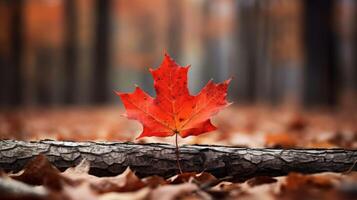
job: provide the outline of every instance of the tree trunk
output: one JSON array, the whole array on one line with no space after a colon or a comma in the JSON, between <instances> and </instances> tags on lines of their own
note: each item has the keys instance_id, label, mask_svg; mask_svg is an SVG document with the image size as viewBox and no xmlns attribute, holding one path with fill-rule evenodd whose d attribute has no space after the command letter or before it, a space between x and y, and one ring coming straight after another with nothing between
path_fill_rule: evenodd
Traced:
<instances>
[{"instance_id":1,"label":"tree trunk","mask_svg":"<svg viewBox=\"0 0 357 200\"><path fill-rule=\"evenodd\" d=\"M78 11L77 6L78 2L74 0L64 0L64 10L65 30L64 35L65 33L64 56L64 62L65 80L64 103L69 104L73 104L75 101L76 95L78 91L77 71L78 65L77 46L78 48L77 42L79 37L77 32L78 22L78 17L77 13Z\"/></svg>"},{"instance_id":2,"label":"tree trunk","mask_svg":"<svg viewBox=\"0 0 357 200\"><path fill-rule=\"evenodd\" d=\"M110 43L109 45L110 39L110 11L112 0L95 0L96 23L95 30L95 44L94 57L93 55L94 61L94 68L92 76L92 87L93 103L97 103L100 104L105 103L108 99L108 91L109 87L108 82L109 78L110 56Z\"/></svg>"},{"instance_id":3,"label":"tree trunk","mask_svg":"<svg viewBox=\"0 0 357 200\"><path fill-rule=\"evenodd\" d=\"M0 169L16 171L21 170L28 161L37 155L42 154L46 155L51 163L61 170L71 167L79 163L84 158L91 162L91 168L90 173L99 176L108 176L122 173L129 166L140 177L155 175L159 175L165 177L173 176L179 172L177 167L175 150L175 146L167 144L160 144L156 143L144 144L109 142L75 142L44 140L40 141L32 141L0 140ZM184 172L210 172L218 178L230 176L232 181L243 181L249 178L257 176L279 176L288 174L290 172L311 173L324 172L328 171L333 172L342 172L350 169L357 170L354 165L357 160L357 150L333 149L286 149L256 148L244 148L224 146L198 145L185 145L180 148L180 163Z\"/></svg>"},{"instance_id":4,"label":"tree trunk","mask_svg":"<svg viewBox=\"0 0 357 200\"><path fill-rule=\"evenodd\" d=\"M339 81L338 80L339 74L336 55L337 55L336 39L334 27L334 11L336 0L322 0L312 1L306 0L305 3L304 23L305 29L304 37L305 43L306 60L305 69L305 103L308 105L317 105L321 104L328 105L335 105L337 101Z\"/></svg>"},{"instance_id":5,"label":"tree trunk","mask_svg":"<svg viewBox=\"0 0 357 200\"><path fill-rule=\"evenodd\" d=\"M3 63L0 63L1 71L0 79L1 87L2 92L0 92L0 104L11 106L18 106L23 103L23 76L22 72L23 70L21 65L23 58L23 45L24 23L24 0L14 0L12 1L6 1L4 5L10 10L9 13L10 26L8 31L10 32L9 39L9 47L2 46L9 49L9 57L5 56ZM6 25L0 25L1 27ZM3 44L7 44L6 42Z\"/></svg>"}]
</instances>

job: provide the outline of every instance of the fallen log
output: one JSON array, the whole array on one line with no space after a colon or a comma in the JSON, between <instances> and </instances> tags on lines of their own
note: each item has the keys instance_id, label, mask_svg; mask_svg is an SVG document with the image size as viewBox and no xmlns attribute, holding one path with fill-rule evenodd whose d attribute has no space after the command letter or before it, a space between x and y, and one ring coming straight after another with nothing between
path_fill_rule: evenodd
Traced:
<instances>
[{"instance_id":1,"label":"fallen log","mask_svg":"<svg viewBox=\"0 0 357 200\"><path fill-rule=\"evenodd\" d=\"M55 166L61 170L77 165L84 158L91 162L91 166L90 173L98 176L110 176L120 174L129 166L140 177L144 177L154 175L159 175L165 177L173 176L179 172L176 161L175 146L167 144L153 143L145 144L110 142L79 142L46 140L34 141L0 140L0 169L7 171L18 171L22 169L29 160L40 154L46 155L50 162ZM349 170L356 170L357 150L337 149L283 149L261 148L246 148L226 146L202 145L185 145L180 147L180 161L183 172L209 172L218 178L227 177L232 177L231 181L243 181L252 177L259 176L279 176L288 174L290 172L310 173L327 172L343 172Z\"/></svg>"}]
</instances>

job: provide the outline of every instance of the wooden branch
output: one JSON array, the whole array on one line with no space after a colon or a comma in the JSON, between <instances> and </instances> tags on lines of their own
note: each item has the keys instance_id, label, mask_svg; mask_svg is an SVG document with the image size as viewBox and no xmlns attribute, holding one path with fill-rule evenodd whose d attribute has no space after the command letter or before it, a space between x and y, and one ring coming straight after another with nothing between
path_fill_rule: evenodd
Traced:
<instances>
[{"instance_id":1,"label":"wooden branch","mask_svg":"<svg viewBox=\"0 0 357 200\"><path fill-rule=\"evenodd\" d=\"M46 155L51 163L61 170L74 166L84 158L91 162L91 168L90 173L99 176L106 176L120 174L129 166L139 177L143 177L153 175L159 175L165 177L173 176L179 172L176 161L175 146L167 144L160 144L156 143L144 144L109 142L75 142L46 140L38 141L32 141L0 140L0 169L16 171L21 170L28 161L37 155L42 154ZM224 177L231 176L233 181L242 181L255 176L276 176L285 175L290 172L313 173L330 171L331 172L342 172L351 169L356 171L357 167L353 165L357 159L357 150L333 149L286 149L256 148L243 148L224 146L198 145L185 145L180 148L180 161L183 172L200 172L204 171L209 172L219 178Z\"/></svg>"}]
</instances>

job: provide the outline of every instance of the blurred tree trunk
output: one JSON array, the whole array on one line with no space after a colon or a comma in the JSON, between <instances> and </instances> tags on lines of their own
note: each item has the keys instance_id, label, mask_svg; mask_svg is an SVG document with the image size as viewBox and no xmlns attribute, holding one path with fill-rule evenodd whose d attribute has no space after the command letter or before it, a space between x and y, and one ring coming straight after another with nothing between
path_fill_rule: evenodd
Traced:
<instances>
[{"instance_id":1,"label":"blurred tree trunk","mask_svg":"<svg viewBox=\"0 0 357 200\"><path fill-rule=\"evenodd\" d=\"M354 22L353 32L354 36L353 35L354 39L353 49L352 51L353 55L357 55L357 2L353 2L355 3L354 10L354 15L353 13L354 18L353 18L352 22ZM354 60L352 61L354 66L355 66L354 69L354 91L357 97L357 94L357 61L357 56L353 56Z\"/></svg>"},{"instance_id":2,"label":"blurred tree trunk","mask_svg":"<svg viewBox=\"0 0 357 200\"><path fill-rule=\"evenodd\" d=\"M0 106L4 106L8 104L9 100L8 99L8 94L9 88L4 86L7 85L8 79L8 74L10 70L10 55L10 45L8 45L10 40L9 28L11 27L9 17L12 14L9 12L1 12L0 15L0 35L4 36L0 38L0 44L4 44L0 46ZM7 1L0 1L0 10L10 10L11 6L9 2Z\"/></svg>"},{"instance_id":3,"label":"blurred tree trunk","mask_svg":"<svg viewBox=\"0 0 357 200\"><path fill-rule=\"evenodd\" d=\"M242 2L237 3L237 43L238 51L237 59L239 67L237 74L237 89L233 89L238 91L238 98L242 102L253 103L256 99L256 92L257 60L258 60L256 52L257 52L258 41L257 24L256 25L257 18L258 6L258 2L252 0L252 3Z\"/></svg>"},{"instance_id":4,"label":"blurred tree trunk","mask_svg":"<svg viewBox=\"0 0 357 200\"><path fill-rule=\"evenodd\" d=\"M69 103L74 103L75 97L77 93L78 84L76 80L77 74L77 46L78 36L76 27L78 26L77 19L78 19L77 12L77 0L65 0L64 3L65 30L64 38L65 37L64 51L65 56L64 61L65 77L66 81L64 82L65 86L64 103L71 104Z\"/></svg>"},{"instance_id":5,"label":"blurred tree trunk","mask_svg":"<svg viewBox=\"0 0 357 200\"><path fill-rule=\"evenodd\" d=\"M11 75L12 79L12 89L13 95L10 103L13 105L19 105L22 101L22 79L23 81L21 66L22 62L23 48L23 26L24 28L23 19L23 10L24 4L23 0L12 0L13 6L12 27L11 33L12 39L12 53L11 58L12 66L13 70Z\"/></svg>"},{"instance_id":6,"label":"blurred tree trunk","mask_svg":"<svg viewBox=\"0 0 357 200\"><path fill-rule=\"evenodd\" d=\"M1 74L2 74L1 79L2 86L1 99L1 104L8 105L17 106L21 104L23 99L22 94L23 96L22 80L23 82L21 63L22 65L23 47L23 14L24 0L13 0L5 2L6 6L10 9L9 16L10 14L10 24L9 22L10 32L9 36L10 40L9 55L8 60L5 56L1 64L3 68Z\"/></svg>"},{"instance_id":7,"label":"blurred tree trunk","mask_svg":"<svg viewBox=\"0 0 357 200\"><path fill-rule=\"evenodd\" d=\"M181 14L182 16L182 1L170 1L168 4L169 13L168 36L168 53L169 53L175 57L179 60L181 59L182 41L181 42L182 28L181 30L182 24L183 24Z\"/></svg>"},{"instance_id":8,"label":"blurred tree trunk","mask_svg":"<svg viewBox=\"0 0 357 200\"><path fill-rule=\"evenodd\" d=\"M304 99L306 104L311 105L321 104L328 105L336 105L338 88L338 76L336 54L336 46L335 33L333 29L334 21L334 0L319 0L311 1L307 0L304 2L305 6L304 22L305 28L305 51L306 55L305 74L305 92Z\"/></svg>"},{"instance_id":9,"label":"blurred tree trunk","mask_svg":"<svg viewBox=\"0 0 357 200\"><path fill-rule=\"evenodd\" d=\"M234 24L234 2L230 1L208 1L203 5L204 11L204 19L206 24L207 24L203 33L204 43L204 52L206 56L204 66L203 72L205 73L205 80L213 79L217 82L227 79L231 76L231 68L233 65L232 61L234 45L232 45L233 37L233 32L230 27Z\"/></svg>"},{"instance_id":10,"label":"blurred tree trunk","mask_svg":"<svg viewBox=\"0 0 357 200\"><path fill-rule=\"evenodd\" d=\"M56 48L47 46L40 46L37 50L35 56L36 56L35 61L35 72L36 90L35 92L37 100L36 102L40 105L49 105L54 104L55 100L54 89L56 82L54 82L56 75L54 70L60 68L59 61L58 51ZM63 104L63 101L59 102Z\"/></svg>"},{"instance_id":11,"label":"blurred tree trunk","mask_svg":"<svg viewBox=\"0 0 357 200\"><path fill-rule=\"evenodd\" d=\"M107 100L107 96L109 87L109 83L108 76L110 61L109 63L110 53L110 48L109 44L110 34L109 35L110 29L110 9L112 1L110 0L95 0L95 5L94 3L96 15L95 30L95 42L94 57L93 55L94 61L94 66L92 80L91 79L92 88L91 86L93 101L95 103L103 103Z\"/></svg>"},{"instance_id":12,"label":"blurred tree trunk","mask_svg":"<svg viewBox=\"0 0 357 200\"><path fill-rule=\"evenodd\" d=\"M357 102L357 92L356 94L357 84L357 73L356 50L357 45L356 41L357 29L357 1L344 0L336 2L336 8L338 15L336 16L337 20L336 19L338 46L338 53L339 58L338 62L341 75L340 83L341 91L340 90L339 105L340 105L349 110L355 106Z\"/></svg>"}]
</instances>

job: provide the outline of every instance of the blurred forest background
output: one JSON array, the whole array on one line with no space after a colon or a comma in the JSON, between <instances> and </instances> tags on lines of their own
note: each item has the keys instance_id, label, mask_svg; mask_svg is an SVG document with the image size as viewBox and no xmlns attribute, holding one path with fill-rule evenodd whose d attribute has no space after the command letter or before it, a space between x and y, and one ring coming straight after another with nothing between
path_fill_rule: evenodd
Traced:
<instances>
[{"instance_id":1,"label":"blurred forest background","mask_svg":"<svg viewBox=\"0 0 357 200\"><path fill-rule=\"evenodd\" d=\"M133 91L135 83L154 96L152 79L148 71L149 66L155 68L161 63L165 50L181 65L192 65L189 76L189 82L192 93L197 93L211 77L217 82L233 76L229 94L232 101L239 103L255 103L309 105L351 105L356 103L357 82L357 2L352 0L317 0L313 1L287 0L244 0L240 1L228 0L211 1L207 0L150 0L0 0L0 107L32 106L85 105L118 103L118 99L112 90Z\"/></svg>"},{"instance_id":2,"label":"blurred forest background","mask_svg":"<svg viewBox=\"0 0 357 200\"><path fill-rule=\"evenodd\" d=\"M159 142L174 144L174 137L146 137L135 141L143 126L137 121L123 117L124 109L114 91L133 92L135 83L154 97L153 81L148 69L159 67L166 52L182 66L191 65L189 73L190 93L195 94L212 78L216 83L232 77L228 99L234 103L211 119L218 129L198 137L187 137L179 140L179 144L203 144L230 145L253 148L265 147L282 148L336 148L357 149L357 0L0 0L0 139L36 140L45 139L84 141L128 141L140 143ZM338 174L305 175L293 173L275 180L263 178L251 181L268 187L258 187L245 184L223 184L205 199L216 199L214 193L220 199L227 195L233 199L340 199L343 194L355 200L357 188L357 173L352 172L354 164L348 171ZM188 197L182 183L172 188L158 187L159 194L150 198L177 199L197 199ZM93 189L83 182L75 187L64 186L61 193L72 195L67 199L91 199ZM35 161L35 167L25 174L36 179L53 172L52 166ZM138 195L135 184L142 180L133 175L124 175L126 182L122 195ZM193 189L192 195L202 194L201 189L211 187L212 182L206 182ZM108 188L115 185L122 187L122 182L112 178L112 182L101 182L103 187ZM139 199L139 196L119 196L118 199ZM149 188L147 193L140 193L143 199L150 199ZM13 160L3 151L3 160ZM17 148L5 146L6 150L12 151ZM76 155L71 151L60 156ZM7 175L0 171L0 179ZM196 160L186 160L192 164ZM59 191L50 189L57 195ZM84 181L91 183L92 178Z\"/></svg>"}]
</instances>

